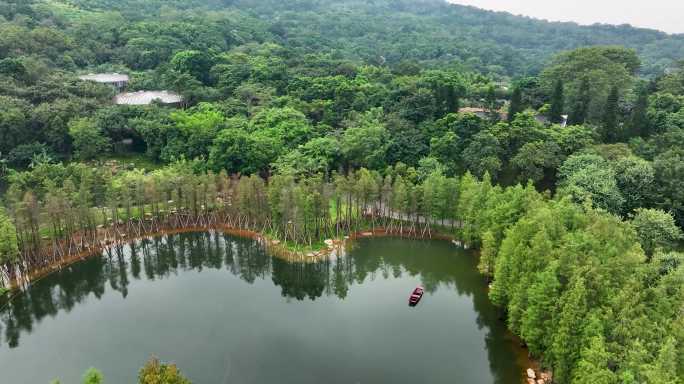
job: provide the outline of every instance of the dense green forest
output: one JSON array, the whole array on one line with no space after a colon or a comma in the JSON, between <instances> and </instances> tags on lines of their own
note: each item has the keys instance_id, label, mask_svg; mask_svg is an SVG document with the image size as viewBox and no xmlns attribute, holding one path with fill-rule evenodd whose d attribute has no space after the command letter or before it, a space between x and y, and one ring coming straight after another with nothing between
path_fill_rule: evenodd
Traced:
<instances>
[{"instance_id":1,"label":"dense green forest","mask_svg":"<svg viewBox=\"0 0 684 384\"><path fill-rule=\"evenodd\" d=\"M221 51L250 41L271 42L286 46L298 55L313 53L333 53L337 56L377 64L417 61L434 67L456 61L468 68L497 76L512 76L539 72L554 53L583 46L620 44L638 50L644 62L643 74L656 75L684 56L684 36L625 26L598 25L584 28L572 23L551 23L445 3L440 0L381 0L367 1L299 0L286 2L269 0L150 0L5 0L1 12L6 19L13 19L17 14L26 15L43 28L56 24L67 36L78 40L61 41L61 33L51 37L61 44L54 47L54 52L67 51L76 65L97 65L119 60L136 69L149 69L168 60L173 51L180 49L214 49ZM83 38L89 41L77 48L69 45ZM200 40L186 38L202 36ZM57 32L40 29L44 33ZM184 36L184 30L193 31ZM15 43L9 38L10 47Z\"/></svg>"},{"instance_id":2,"label":"dense green forest","mask_svg":"<svg viewBox=\"0 0 684 384\"><path fill-rule=\"evenodd\" d=\"M175 228L221 224L261 232L292 247L321 245L322 240L376 227L421 237L446 232L481 250L480 270L491 283L490 298L503 309L510 328L561 384L622 383L684 384L684 256L680 253L684 220L684 63L684 36L622 26L579 26L568 23L550 23L433 1L223 0L162 1L122 0L0 0L0 222L0 271L2 284L86 249L96 241ZM81 73L116 72L130 74L129 90L171 90L183 95L183 107L114 105L115 88L77 79Z\"/></svg>"}]
</instances>

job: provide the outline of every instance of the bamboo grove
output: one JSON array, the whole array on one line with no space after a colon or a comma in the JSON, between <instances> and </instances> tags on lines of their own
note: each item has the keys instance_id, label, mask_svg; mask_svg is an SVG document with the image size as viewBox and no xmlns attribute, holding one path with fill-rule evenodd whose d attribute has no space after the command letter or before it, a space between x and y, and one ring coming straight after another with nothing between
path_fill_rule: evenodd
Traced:
<instances>
[{"instance_id":1,"label":"bamboo grove","mask_svg":"<svg viewBox=\"0 0 684 384\"><path fill-rule=\"evenodd\" d=\"M30 171L15 174L6 195L7 213L2 215L5 225L1 226L6 250L0 259L5 282L39 269L57 265L73 257L133 238L175 229L202 229L219 227L256 232L289 245L305 245L310 248L329 238L340 238L353 232L380 226L389 231L417 237L433 236L433 225L455 226L458 182L437 172L418 183L415 171L400 166L384 175L364 169L346 174L318 175L296 178L290 175L274 175L267 180L255 175L242 177L196 170L202 166L199 162L180 162L147 174L139 170L118 171L114 169L92 168L79 164L40 164Z\"/></svg>"}]
</instances>

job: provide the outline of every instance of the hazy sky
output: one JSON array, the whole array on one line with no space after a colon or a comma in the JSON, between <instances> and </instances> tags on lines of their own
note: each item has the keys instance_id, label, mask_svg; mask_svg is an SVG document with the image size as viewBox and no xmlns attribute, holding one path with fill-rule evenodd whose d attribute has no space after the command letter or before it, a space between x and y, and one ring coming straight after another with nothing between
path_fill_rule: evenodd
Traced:
<instances>
[{"instance_id":1,"label":"hazy sky","mask_svg":"<svg viewBox=\"0 0 684 384\"><path fill-rule=\"evenodd\" d=\"M605 23L610 24L623 24L627 23L636 26L657 29L671 33L684 33L684 0L551 0L446 0L454 3L471 5L482 8L503 11L554 21L574 21L581 24Z\"/></svg>"}]
</instances>

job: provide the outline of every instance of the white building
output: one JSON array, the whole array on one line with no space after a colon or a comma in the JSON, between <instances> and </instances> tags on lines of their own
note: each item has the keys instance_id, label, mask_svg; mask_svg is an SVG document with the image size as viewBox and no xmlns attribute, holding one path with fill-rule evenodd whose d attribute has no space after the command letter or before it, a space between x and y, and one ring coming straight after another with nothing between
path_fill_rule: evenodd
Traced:
<instances>
[{"instance_id":1,"label":"white building","mask_svg":"<svg viewBox=\"0 0 684 384\"><path fill-rule=\"evenodd\" d=\"M138 91L136 92L130 92L118 94L115 98L115 103L119 105L149 105L156 101L163 104L172 105L180 105L182 102L182 98L180 95L167 91Z\"/></svg>"},{"instance_id":2,"label":"white building","mask_svg":"<svg viewBox=\"0 0 684 384\"><path fill-rule=\"evenodd\" d=\"M102 74L91 74L79 76L79 79L86 81L91 81L103 84L107 84L112 86L120 91L124 89L127 85L130 79L128 75L115 73L104 73Z\"/></svg>"}]
</instances>

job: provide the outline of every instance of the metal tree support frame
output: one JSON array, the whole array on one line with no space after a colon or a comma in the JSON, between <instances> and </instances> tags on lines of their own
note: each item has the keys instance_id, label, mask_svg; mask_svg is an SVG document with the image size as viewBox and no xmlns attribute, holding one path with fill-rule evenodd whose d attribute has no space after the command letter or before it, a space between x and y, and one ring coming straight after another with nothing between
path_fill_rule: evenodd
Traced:
<instances>
[{"instance_id":1,"label":"metal tree support frame","mask_svg":"<svg viewBox=\"0 0 684 384\"><path fill-rule=\"evenodd\" d=\"M43 241L40 247L22 247L21 262L16 265L3 265L4 278L11 287L25 287L37 278L84 258L128 243L135 239L161 234L186 231L198 231L215 230L263 239L265 233L274 234L274 245L280 244L280 240L298 243L306 243L296 235L297 228L293 225L283 232L279 232L271 219L258 220L242 214L233 213L226 209L204 209L196 213L189 209L179 210L174 209L167 213L160 210L155 214L147 213L144 218L119 221L105 227L101 225L91 230L78 231L63 239L52 239L47 242ZM435 233L432 227L436 223L419 216L399 215L377 202L364 210L363 216L370 229L362 230L362 226L356 220L340 220L333 223L330 219L321 224L322 234L326 237L340 237L345 234L349 238L355 238L381 235L400 236L420 239L445 238L449 237ZM289 252L293 260L306 260L308 255Z\"/></svg>"}]
</instances>

